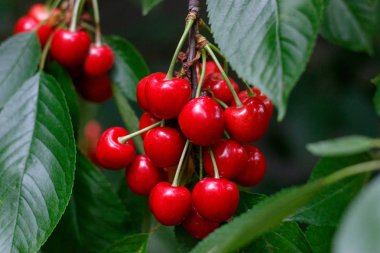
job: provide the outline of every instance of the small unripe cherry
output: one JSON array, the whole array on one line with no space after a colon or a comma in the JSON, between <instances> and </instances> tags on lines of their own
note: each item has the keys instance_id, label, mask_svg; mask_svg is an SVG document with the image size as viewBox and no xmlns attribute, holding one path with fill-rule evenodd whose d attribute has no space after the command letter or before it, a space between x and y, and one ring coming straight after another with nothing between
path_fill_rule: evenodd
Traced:
<instances>
[{"instance_id":1,"label":"small unripe cherry","mask_svg":"<svg viewBox=\"0 0 380 253\"><path fill-rule=\"evenodd\" d=\"M246 145L244 147L248 155L248 160L247 165L241 172L234 180L234 181L243 186L252 186L256 185L261 182L265 175L266 169L266 161L265 157L261 151L256 147L252 145Z\"/></svg>"}]
</instances>

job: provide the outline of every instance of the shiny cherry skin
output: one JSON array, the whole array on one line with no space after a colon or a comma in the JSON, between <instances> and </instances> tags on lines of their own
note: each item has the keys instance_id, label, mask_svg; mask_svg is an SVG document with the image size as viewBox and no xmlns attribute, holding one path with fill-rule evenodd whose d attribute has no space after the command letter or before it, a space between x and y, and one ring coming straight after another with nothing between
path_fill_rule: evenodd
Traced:
<instances>
[{"instance_id":1,"label":"shiny cherry skin","mask_svg":"<svg viewBox=\"0 0 380 253\"><path fill-rule=\"evenodd\" d=\"M202 89L210 91L217 99L219 99L228 105L230 105L233 100L233 96L227 83L220 72L215 72L217 73L212 73L207 76L204 81ZM239 91L239 87L235 81L231 78L229 78L232 85L236 93Z\"/></svg>"},{"instance_id":2,"label":"shiny cherry skin","mask_svg":"<svg viewBox=\"0 0 380 253\"><path fill-rule=\"evenodd\" d=\"M148 112L144 112L140 118L139 126L139 130L140 130L149 126L160 121L158 118L154 117L151 113ZM147 133L148 132L145 132L141 134L142 139L144 139Z\"/></svg>"},{"instance_id":3,"label":"shiny cherry skin","mask_svg":"<svg viewBox=\"0 0 380 253\"><path fill-rule=\"evenodd\" d=\"M145 87L147 82L152 75L165 76L165 75L166 74L158 72L160 73L154 73L145 77L141 79L137 85L136 92L136 96L138 105L145 111L148 112L150 111L148 103L146 98L145 91Z\"/></svg>"},{"instance_id":4,"label":"shiny cherry skin","mask_svg":"<svg viewBox=\"0 0 380 253\"><path fill-rule=\"evenodd\" d=\"M197 145L206 146L212 145L219 141L224 130L224 125L223 110L221 106L213 99L206 96L202 96L194 99L188 102L184 107L179 115L178 120L181 130L187 139Z\"/></svg>"},{"instance_id":5,"label":"shiny cherry skin","mask_svg":"<svg viewBox=\"0 0 380 253\"><path fill-rule=\"evenodd\" d=\"M84 64L84 72L88 75L97 76L106 74L112 67L114 63L114 55L112 50L109 46L102 44L104 45L91 45L90 48L88 55L86 57Z\"/></svg>"},{"instance_id":6,"label":"shiny cherry skin","mask_svg":"<svg viewBox=\"0 0 380 253\"><path fill-rule=\"evenodd\" d=\"M23 16L17 21L15 26L14 29L14 34L16 34L24 32L29 32L35 30L39 24L34 18L27 16ZM52 28L47 25L43 24L38 28L37 32L37 36L39 40L42 47L45 45L49 38L52 32Z\"/></svg>"},{"instance_id":7,"label":"shiny cherry skin","mask_svg":"<svg viewBox=\"0 0 380 253\"><path fill-rule=\"evenodd\" d=\"M151 75L145 86L145 94L149 109L152 114L156 117L162 119L169 119L177 117L180 112L185 105L189 100L191 96L191 88L190 84L187 80L179 78L173 78L169 80L165 80L165 73L156 73Z\"/></svg>"},{"instance_id":8,"label":"shiny cherry skin","mask_svg":"<svg viewBox=\"0 0 380 253\"><path fill-rule=\"evenodd\" d=\"M100 76L92 76L84 75L78 80L75 83L77 89L83 98L88 101L96 103L101 103L107 100L112 97L111 80L107 74Z\"/></svg>"},{"instance_id":9,"label":"shiny cherry skin","mask_svg":"<svg viewBox=\"0 0 380 253\"><path fill-rule=\"evenodd\" d=\"M200 216L196 211L192 209L190 213L183 222L182 225L183 227L190 235L199 240L204 238L220 226L219 223L210 221Z\"/></svg>"},{"instance_id":10,"label":"shiny cherry skin","mask_svg":"<svg viewBox=\"0 0 380 253\"><path fill-rule=\"evenodd\" d=\"M181 133L177 129L169 127L156 127L149 131L146 135L144 139L144 149L146 154L156 166L161 167L168 167L172 166L177 165L179 161L185 144L185 140Z\"/></svg>"},{"instance_id":11,"label":"shiny cherry skin","mask_svg":"<svg viewBox=\"0 0 380 253\"><path fill-rule=\"evenodd\" d=\"M181 186L173 186L167 182L159 182L151 191L149 197L149 205L150 209L154 216L162 225L171 226L177 225L181 223L187 216L191 209L191 194L189 190L185 187Z\"/></svg>"},{"instance_id":12,"label":"shiny cherry skin","mask_svg":"<svg viewBox=\"0 0 380 253\"><path fill-rule=\"evenodd\" d=\"M34 4L29 10L27 15L35 19L36 21L41 22L42 22L49 18L50 19L47 21L47 25L51 25L56 21L57 17L59 14L59 10L57 9L51 10L45 7L43 4L39 3L38 4ZM50 16L50 12L53 12L50 18L48 17Z\"/></svg>"},{"instance_id":13,"label":"shiny cherry skin","mask_svg":"<svg viewBox=\"0 0 380 253\"><path fill-rule=\"evenodd\" d=\"M261 151L256 147L252 145L246 145L244 147L248 155L248 161L247 165L242 171L234 180L234 181L243 186L252 186L256 185L260 182L261 182L265 175L266 171L266 161L265 157Z\"/></svg>"},{"instance_id":14,"label":"shiny cherry skin","mask_svg":"<svg viewBox=\"0 0 380 253\"><path fill-rule=\"evenodd\" d=\"M148 196L153 187L161 181L165 177L162 171L154 165L146 155L138 155L127 168L125 176L127 185L133 193L144 196Z\"/></svg>"},{"instance_id":15,"label":"shiny cherry skin","mask_svg":"<svg viewBox=\"0 0 380 253\"><path fill-rule=\"evenodd\" d=\"M264 104L258 99L252 97L247 100L241 107L232 106L227 108L224 112L225 123L226 129L233 139L238 141L247 143L256 141L263 136L267 129L269 124L269 120L267 112Z\"/></svg>"},{"instance_id":16,"label":"shiny cherry skin","mask_svg":"<svg viewBox=\"0 0 380 253\"><path fill-rule=\"evenodd\" d=\"M213 153L215 158L218 169L219 175L224 178L232 179L239 175L244 168L245 168L247 164L248 156L246 151L242 145L235 141L230 139L223 139L211 147ZM205 170L210 177L214 177L214 167L211 158L209 150L205 149L203 153L203 158L204 166Z\"/></svg>"},{"instance_id":17,"label":"shiny cherry skin","mask_svg":"<svg viewBox=\"0 0 380 253\"><path fill-rule=\"evenodd\" d=\"M253 87L252 86L252 90L253 90L255 94L255 98L259 99L265 106L267 110L268 116L270 118L272 117L273 111L274 109L272 101L258 89ZM242 103L246 102L250 97L247 91L248 90L244 90L240 92L239 91L238 96ZM236 105L234 101L233 101L231 105L233 106Z\"/></svg>"},{"instance_id":18,"label":"shiny cherry skin","mask_svg":"<svg viewBox=\"0 0 380 253\"><path fill-rule=\"evenodd\" d=\"M220 73L220 71L218 67L214 61L207 61L206 64L205 72L204 76L205 78L209 75L213 73ZM202 64L198 64L197 66L197 70L198 80L200 77L202 66Z\"/></svg>"},{"instance_id":19,"label":"shiny cherry skin","mask_svg":"<svg viewBox=\"0 0 380 253\"><path fill-rule=\"evenodd\" d=\"M124 168L128 166L132 161L135 157L135 148L133 140L128 140L125 144L121 144L118 140L118 138L129 134L126 129L119 127L113 127L106 130L102 135L99 140L96 150L96 155L97 159L101 165L105 168L112 170L116 170Z\"/></svg>"},{"instance_id":20,"label":"shiny cherry skin","mask_svg":"<svg viewBox=\"0 0 380 253\"><path fill-rule=\"evenodd\" d=\"M196 184L192 192L192 203L194 208L200 216L208 220L215 222L222 222L227 220L232 217L236 210L238 206L239 198L239 191L237 187L233 182L226 179L220 178L221 179L213 178L204 178Z\"/></svg>"},{"instance_id":21,"label":"shiny cherry skin","mask_svg":"<svg viewBox=\"0 0 380 253\"><path fill-rule=\"evenodd\" d=\"M77 31L71 31L63 29L58 29L54 34L52 39L51 48L51 54L54 59L59 63L64 66L68 68L75 68L81 65L84 61L88 53L90 46L91 41L90 37L87 32L79 30Z\"/></svg>"}]
</instances>

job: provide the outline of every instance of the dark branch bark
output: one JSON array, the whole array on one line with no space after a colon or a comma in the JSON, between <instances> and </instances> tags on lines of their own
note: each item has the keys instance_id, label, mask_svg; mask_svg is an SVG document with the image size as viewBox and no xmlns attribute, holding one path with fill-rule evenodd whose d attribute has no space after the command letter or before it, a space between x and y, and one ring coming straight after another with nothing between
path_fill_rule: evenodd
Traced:
<instances>
[{"instance_id":1,"label":"dark branch bark","mask_svg":"<svg viewBox=\"0 0 380 253\"><path fill-rule=\"evenodd\" d=\"M197 18L189 33L189 52L187 62L188 64L195 58L196 54L196 36L198 33L198 18ZM187 74L192 86L192 97L195 97L195 95L198 83L197 80L196 68L196 64L192 64ZM197 16L200 8L200 1L198 0L189 0L189 9L188 7L189 12L194 12Z\"/></svg>"}]
</instances>

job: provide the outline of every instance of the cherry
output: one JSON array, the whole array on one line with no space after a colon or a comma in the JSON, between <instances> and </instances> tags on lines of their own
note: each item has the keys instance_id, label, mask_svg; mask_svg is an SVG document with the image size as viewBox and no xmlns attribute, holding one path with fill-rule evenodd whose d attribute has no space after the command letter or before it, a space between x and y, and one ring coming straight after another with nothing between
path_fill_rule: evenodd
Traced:
<instances>
[{"instance_id":1,"label":"cherry","mask_svg":"<svg viewBox=\"0 0 380 253\"><path fill-rule=\"evenodd\" d=\"M160 121L160 120L155 117L150 113L148 112L144 112L140 118L139 126L139 130L140 130L149 126ZM141 134L142 139L144 139L147 133L148 132L145 132Z\"/></svg>"},{"instance_id":2,"label":"cherry","mask_svg":"<svg viewBox=\"0 0 380 253\"><path fill-rule=\"evenodd\" d=\"M203 86L203 90L209 90L213 95L214 96L222 101L228 105L230 105L233 100L233 96L229 87L223 76L220 72L215 72L217 73L212 73L207 76L204 81ZM236 83L232 78L229 78L231 83L232 84L235 91L237 92L239 91L239 87Z\"/></svg>"},{"instance_id":3,"label":"cherry","mask_svg":"<svg viewBox=\"0 0 380 253\"><path fill-rule=\"evenodd\" d=\"M252 145L248 145L244 147L248 155L248 161L247 165L242 171L234 180L239 184L243 186L252 186L256 185L262 180L265 175L266 169L266 161L265 157L261 151L256 147Z\"/></svg>"},{"instance_id":4,"label":"cherry","mask_svg":"<svg viewBox=\"0 0 380 253\"><path fill-rule=\"evenodd\" d=\"M252 142L256 141L263 136L266 131L268 127L269 122L269 118L264 104L258 99L252 97L247 100L241 107L232 106L227 108L224 112L225 123L226 129L231 136L236 140L240 142Z\"/></svg>"},{"instance_id":5,"label":"cherry","mask_svg":"<svg viewBox=\"0 0 380 253\"><path fill-rule=\"evenodd\" d=\"M206 77L211 74L214 73L220 73L220 71L218 67L214 61L207 61L206 64L205 72L204 77ZM202 68L202 64L198 64L197 66L197 70L198 78L200 77L200 73Z\"/></svg>"},{"instance_id":6,"label":"cherry","mask_svg":"<svg viewBox=\"0 0 380 253\"><path fill-rule=\"evenodd\" d=\"M84 61L88 53L90 46L91 41L90 37L87 32L78 30L79 31L71 31L63 29L58 29L54 34L52 39L51 48L51 52L52 56L57 62L66 67L71 68L75 68L81 65Z\"/></svg>"},{"instance_id":7,"label":"cherry","mask_svg":"<svg viewBox=\"0 0 380 253\"><path fill-rule=\"evenodd\" d=\"M24 32L29 32L35 30L38 26L38 20L37 22L34 18L27 16L23 16L17 21L15 26L14 29L14 34L16 34ZM51 27L47 25L42 24L38 29L37 32L37 36L39 39L40 43L42 47L45 45L49 38L52 31Z\"/></svg>"},{"instance_id":8,"label":"cherry","mask_svg":"<svg viewBox=\"0 0 380 253\"><path fill-rule=\"evenodd\" d=\"M186 218L182 224L182 225L187 232L192 236L198 239L202 239L219 227L219 223L215 222L209 221L200 216L196 211L192 209L190 213Z\"/></svg>"},{"instance_id":9,"label":"cherry","mask_svg":"<svg viewBox=\"0 0 380 253\"><path fill-rule=\"evenodd\" d=\"M125 144L119 143L118 138L129 134L126 129L119 127L113 127L106 130L102 135L99 140L96 150L96 156L100 164L107 169L116 170L126 167L135 157L135 147L132 139L128 140Z\"/></svg>"},{"instance_id":10,"label":"cherry","mask_svg":"<svg viewBox=\"0 0 380 253\"><path fill-rule=\"evenodd\" d=\"M58 9L50 10L44 6L45 5L38 3L40 4L35 4L30 8L27 15L35 19L36 21L41 22L42 22L49 18L50 19L47 21L47 25L51 25L56 21L58 14L59 16L59 11ZM53 12L50 18L48 17L50 16L50 12Z\"/></svg>"},{"instance_id":11,"label":"cherry","mask_svg":"<svg viewBox=\"0 0 380 253\"><path fill-rule=\"evenodd\" d=\"M192 195L192 200L193 206L200 216L208 220L216 222L222 222L227 220L232 217L237 208L239 200L239 191L236 185L232 182L226 179L210 178L204 178L196 184L193 190Z\"/></svg>"},{"instance_id":12,"label":"cherry","mask_svg":"<svg viewBox=\"0 0 380 253\"><path fill-rule=\"evenodd\" d=\"M172 166L177 165L179 161L185 144L185 140L179 131L173 128L169 127L156 127L151 130L145 135L144 142L144 149L146 154L156 166L161 167L168 167Z\"/></svg>"},{"instance_id":13,"label":"cherry","mask_svg":"<svg viewBox=\"0 0 380 253\"><path fill-rule=\"evenodd\" d=\"M84 65L84 72L89 75L97 76L106 74L112 67L114 63L114 55L112 50L109 46L105 45L98 46L96 45L91 45L90 48L89 52L85 60Z\"/></svg>"},{"instance_id":14,"label":"cherry","mask_svg":"<svg viewBox=\"0 0 380 253\"><path fill-rule=\"evenodd\" d=\"M147 76L141 79L139 83L137 84L136 93L137 102L141 108L145 111L150 112L148 103L146 99L145 92L145 88L146 84L151 76L154 75L161 75L165 76L165 74L163 73L154 73L152 74Z\"/></svg>"},{"instance_id":15,"label":"cherry","mask_svg":"<svg viewBox=\"0 0 380 253\"><path fill-rule=\"evenodd\" d=\"M259 99L265 106L267 110L268 116L270 119L274 110L272 101L258 89L253 87L251 88L255 94L255 98ZM247 90L242 90L238 95L238 96L242 103L246 102L250 97ZM235 101L232 101L232 106L236 106Z\"/></svg>"},{"instance_id":16,"label":"cherry","mask_svg":"<svg viewBox=\"0 0 380 253\"><path fill-rule=\"evenodd\" d=\"M242 145L233 140L227 139L221 140L212 147L212 151L215 158L218 169L219 175L224 178L232 179L239 175L244 168L245 168L247 164L248 156L246 151ZM209 176L214 177L214 167L211 158L209 150L205 149L203 153L204 162L204 166L205 170Z\"/></svg>"},{"instance_id":17,"label":"cherry","mask_svg":"<svg viewBox=\"0 0 380 253\"><path fill-rule=\"evenodd\" d=\"M138 155L132 162L128 167L126 171L126 183L133 193L140 195L147 196L155 185L159 183L164 178L164 174L159 168L155 167L148 157L145 155Z\"/></svg>"},{"instance_id":18,"label":"cherry","mask_svg":"<svg viewBox=\"0 0 380 253\"><path fill-rule=\"evenodd\" d=\"M96 149L98 141L102 133L102 127L99 122L95 120L91 120L85 125L84 130L85 143L84 147L87 154L90 159L94 164L99 165L99 163L96 157Z\"/></svg>"},{"instance_id":19,"label":"cherry","mask_svg":"<svg viewBox=\"0 0 380 253\"><path fill-rule=\"evenodd\" d=\"M180 224L187 216L191 209L191 194L189 190L185 187L181 186L173 186L167 182L160 182L151 190L149 198L149 203L150 209L153 214L158 221L162 224L167 226L171 226Z\"/></svg>"},{"instance_id":20,"label":"cherry","mask_svg":"<svg viewBox=\"0 0 380 253\"><path fill-rule=\"evenodd\" d=\"M177 117L181 110L184 106L189 100L191 96L191 88L190 84L187 80L178 78L173 78L169 80L165 79L166 75L163 73L156 73L151 75L147 82L145 86L145 94L149 109L152 114L156 117L163 119L168 119Z\"/></svg>"},{"instance_id":21,"label":"cherry","mask_svg":"<svg viewBox=\"0 0 380 253\"><path fill-rule=\"evenodd\" d=\"M209 97L204 96L204 97L195 98L187 103L184 107L179 115L178 121L181 129L186 138L192 142L197 145L206 146L212 145L218 141L223 133L224 129L223 109L221 107L215 100Z\"/></svg>"},{"instance_id":22,"label":"cherry","mask_svg":"<svg viewBox=\"0 0 380 253\"><path fill-rule=\"evenodd\" d=\"M101 103L105 101L111 97L112 95L111 81L107 73L106 75L98 76L93 76L83 75L76 83L75 81L76 87L77 89L83 98L89 101L96 103Z\"/></svg>"}]
</instances>

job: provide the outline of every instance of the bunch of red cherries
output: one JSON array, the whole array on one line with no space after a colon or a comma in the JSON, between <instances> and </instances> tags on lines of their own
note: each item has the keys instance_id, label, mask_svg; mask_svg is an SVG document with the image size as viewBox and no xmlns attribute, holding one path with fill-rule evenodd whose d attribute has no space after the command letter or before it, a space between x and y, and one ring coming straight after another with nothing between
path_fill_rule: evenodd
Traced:
<instances>
[{"instance_id":1,"label":"bunch of red cherries","mask_svg":"<svg viewBox=\"0 0 380 253\"><path fill-rule=\"evenodd\" d=\"M252 186L258 184L264 176L266 169L266 160L261 151L250 143L257 141L266 132L273 110L272 102L256 88L239 92L239 86L230 78L226 79L225 71L214 61L203 61L203 65L198 63L198 75L201 71L202 84L199 84L197 94L193 99L191 85L187 78L171 77L170 73L154 73L142 78L137 87L137 100L144 112L140 120L139 131L130 134L122 127L113 127L105 131L100 138L96 151L97 160L103 167L114 170L126 168L126 182L131 191L139 195L149 196L150 211L161 224L169 226L181 224L191 235L199 239L203 238L233 216L237 208L239 199L239 191L235 182L243 186ZM193 163L199 162L199 174L190 171L200 181L195 184L192 191L183 185L189 185L191 181L179 183L184 174L183 170L189 169L188 156ZM143 137L144 155L135 155L135 148L132 138L138 135ZM168 182L167 172L176 176ZM202 178L203 170L207 173L207 177Z\"/></svg>"},{"instance_id":2,"label":"bunch of red cherries","mask_svg":"<svg viewBox=\"0 0 380 253\"><path fill-rule=\"evenodd\" d=\"M77 89L84 99L89 101L98 103L103 102L112 96L111 83L108 73L111 69L114 63L114 55L112 49L101 41L99 16L94 14L95 24L95 36L94 43L91 43L91 38L89 33L85 30L83 26L76 26L80 18L80 5L81 1L77 0L73 6L67 5L60 8L54 7L48 7L42 4L36 4L31 7L27 15L20 18L17 22L14 29L14 34L35 31L42 47L47 51L49 50L51 57L60 64L68 69L72 76ZM98 8L97 4L92 4L94 9Z\"/></svg>"}]
</instances>

